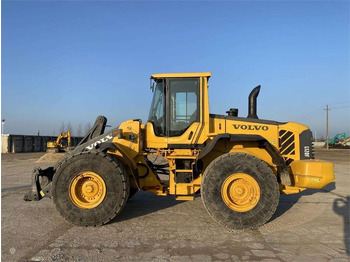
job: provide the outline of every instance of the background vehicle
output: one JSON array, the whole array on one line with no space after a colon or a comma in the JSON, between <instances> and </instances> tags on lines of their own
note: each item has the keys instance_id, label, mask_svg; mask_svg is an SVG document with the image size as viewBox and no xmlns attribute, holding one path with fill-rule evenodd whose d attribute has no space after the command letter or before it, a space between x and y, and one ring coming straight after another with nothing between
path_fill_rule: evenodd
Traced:
<instances>
[{"instance_id":1,"label":"background vehicle","mask_svg":"<svg viewBox=\"0 0 350 262\"><path fill-rule=\"evenodd\" d=\"M247 117L238 117L238 110L231 108L226 115L209 114L208 83L211 73L183 73L181 74L156 74L151 76L151 88L154 94L148 121L145 125L138 119L124 122L117 128L103 134L107 119L102 116L98 117L93 128L76 148L54 167L44 170L38 169L33 172L33 183L31 191L24 199L29 200L38 200L45 196L52 197L56 208L65 219L74 224L81 226L95 226L107 223L120 213L129 198L140 189L162 196L174 195L177 200L193 200L196 193L200 191L204 206L212 217L221 224L229 228L239 229L259 227L270 219L277 207L280 193L290 194L299 192L307 188L321 188L334 181L333 163L313 159L312 133L306 126L291 122L282 123L275 121L258 119L256 112L256 100L260 90L260 86L253 89L249 96L249 113ZM166 164L158 164L152 160L157 156L162 158Z\"/></svg>"},{"instance_id":2,"label":"background vehicle","mask_svg":"<svg viewBox=\"0 0 350 262\"><path fill-rule=\"evenodd\" d=\"M57 138L56 141L52 142L47 142L47 148L46 152L50 153L65 152L69 151L71 146L71 132L69 131L67 132L61 132Z\"/></svg>"},{"instance_id":3,"label":"background vehicle","mask_svg":"<svg viewBox=\"0 0 350 262\"><path fill-rule=\"evenodd\" d=\"M335 135L333 138L328 140L329 147L332 148L349 148L349 146L347 146L347 144L350 140L350 135L348 138L346 134L347 133L342 133ZM326 147L326 143L325 146L323 147ZM327 143L327 141L324 142Z\"/></svg>"}]
</instances>

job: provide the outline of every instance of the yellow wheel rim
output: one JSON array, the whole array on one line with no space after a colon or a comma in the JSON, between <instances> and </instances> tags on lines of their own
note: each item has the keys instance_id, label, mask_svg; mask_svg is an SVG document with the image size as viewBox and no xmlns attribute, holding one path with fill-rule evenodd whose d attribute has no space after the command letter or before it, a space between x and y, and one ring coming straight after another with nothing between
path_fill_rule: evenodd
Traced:
<instances>
[{"instance_id":1,"label":"yellow wheel rim","mask_svg":"<svg viewBox=\"0 0 350 262\"><path fill-rule=\"evenodd\" d=\"M238 212L246 212L254 208L259 201L260 197L260 188L256 180L252 177L246 174L242 173L235 173L226 178L222 186L221 192L224 203L231 209Z\"/></svg>"},{"instance_id":2,"label":"yellow wheel rim","mask_svg":"<svg viewBox=\"0 0 350 262\"><path fill-rule=\"evenodd\" d=\"M97 206L104 200L106 193L106 186L104 181L101 176L93 172L89 171L85 171L78 174L71 182L69 188L70 198L74 204L80 208L85 209L91 209Z\"/></svg>"}]
</instances>

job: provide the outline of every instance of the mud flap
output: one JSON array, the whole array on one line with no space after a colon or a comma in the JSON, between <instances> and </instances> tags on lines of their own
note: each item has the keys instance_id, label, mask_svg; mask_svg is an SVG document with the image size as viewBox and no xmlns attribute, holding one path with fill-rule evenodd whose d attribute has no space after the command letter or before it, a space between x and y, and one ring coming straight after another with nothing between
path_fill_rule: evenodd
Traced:
<instances>
[{"instance_id":1,"label":"mud flap","mask_svg":"<svg viewBox=\"0 0 350 262\"><path fill-rule=\"evenodd\" d=\"M54 167L50 167L46 169L36 168L35 168L32 173L32 182L31 187L28 193L24 196L24 200L27 201L38 201L44 197L44 196L49 197L51 196L50 192L51 190L51 186L52 178L55 172Z\"/></svg>"}]
</instances>

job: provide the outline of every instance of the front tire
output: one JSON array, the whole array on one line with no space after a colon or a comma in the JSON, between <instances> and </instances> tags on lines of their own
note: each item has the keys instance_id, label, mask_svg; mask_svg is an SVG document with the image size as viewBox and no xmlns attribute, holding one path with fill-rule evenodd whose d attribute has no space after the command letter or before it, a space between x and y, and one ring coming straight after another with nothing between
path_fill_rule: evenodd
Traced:
<instances>
[{"instance_id":1,"label":"front tire","mask_svg":"<svg viewBox=\"0 0 350 262\"><path fill-rule=\"evenodd\" d=\"M261 160L251 155L243 153L229 153L221 156L214 160L206 169L204 173L201 190L203 203L208 212L217 222L230 229L256 228L264 224L271 218L275 211L279 200L279 189L277 180L271 169Z\"/></svg>"},{"instance_id":2,"label":"front tire","mask_svg":"<svg viewBox=\"0 0 350 262\"><path fill-rule=\"evenodd\" d=\"M125 205L129 196L129 177L121 163L117 159L113 159L101 152L93 152L89 151L74 155L68 158L60 165L53 178L52 191L53 201L56 208L63 217L70 223L80 226L99 226L107 223L118 215Z\"/></svg>"}]
</instances>

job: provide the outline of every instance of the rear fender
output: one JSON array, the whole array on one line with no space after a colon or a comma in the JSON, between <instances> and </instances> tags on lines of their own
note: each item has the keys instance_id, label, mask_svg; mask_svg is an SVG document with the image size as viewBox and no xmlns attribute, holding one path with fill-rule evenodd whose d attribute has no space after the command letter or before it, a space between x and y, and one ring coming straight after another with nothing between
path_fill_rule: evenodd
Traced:
<instances>
[{"instance_id":1,"label":"rear fender","mask_svg":"<svg viewBox=\"0 0 350 262\"><path fill-rule=\"evenodd\" d=\"M240 135L228 134L226 133L218 135L204 147L198 157L199 159L203 158L211 152L214 148L218 142L223 140L229 142L239 143L243 145L249 143L257 143L258 149L264 149L268 154L271 158L273 163L277 166L277 176L278 182L284 185L291 185L292 181L288 171L288 168L283 158L279 153L277 149L273 146L263 137L259 135Z\"/></svg>"}]
</instances>

